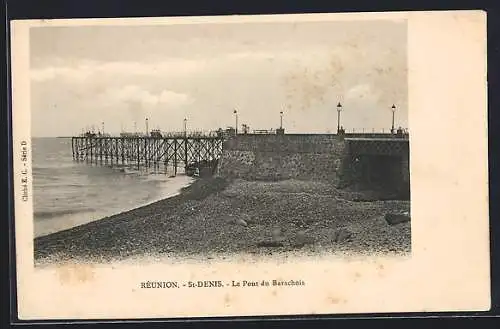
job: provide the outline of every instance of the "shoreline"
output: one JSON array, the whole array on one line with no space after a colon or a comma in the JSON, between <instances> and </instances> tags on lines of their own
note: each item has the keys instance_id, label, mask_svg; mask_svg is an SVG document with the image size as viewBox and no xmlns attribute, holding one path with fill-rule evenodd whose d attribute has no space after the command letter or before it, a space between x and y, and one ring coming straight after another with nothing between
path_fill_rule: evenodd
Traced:
<instances>
[{"instance_id":1,"label":"shoreline","mask_svg":"<svg viewBox=\"0 0 500 329\"><path fill-rule=\"evenodd\" d=\"M110 217L114 216L140 208L145 207L149 205L175 196L181 193L182 188L186 187L194 183L194 179L183 174L173 178L173 181L163 181L161 191L153 198L147 201L140 202L135 205L120 210L118 209L112 210L108 212L103 211L79 212L72 213L71 210L67 215L74 215L75 218L62 216L61 218L55 218L56 223L49 226L42 230L42 234L38 235L35 235L35 239L84 225ZM67 225L68 220L76 224L71 226ZM44 223L34 223L35 226L40 224L43 228ZM179 180L179 177L184 177L185 182ZM56 226L62 226L62 229L57 229ZM171 188L177 184L177 188ZM87 219L82 219L87 215ZM61 221L65 221L62 224Z\"/></svg>"},{"instance_id":2,"label":"shoreline","mask_svg":"<svg viewBox=\"0 0 500 329\"><path fill-rule=\"evenodd\" d=\"M97 230L104 229L111 225L120 225L120 222L124 220L126 221L133 220L135 217L140 218L153 215L159 211L167 211L191 199L190 194L192 191L200 186L203 188L207 183L206 181L201 182L202 179L195 180L188 185L178 189L175 195L164 198L127 210L95 220L77 226L34 238L34 248L35 262L40 255L42 257L47 256L47 250L43 250L47 247L58 249L60 240L64 241L67 238L71 239L72 236L84 235L88 232Z\"/></svg>"},{"instance_id":3,"label":"shoreline","mask_svg":"<svg viewBox=\"0 0 500 329\"><path fill-rule=\"evenodd\" d=\"M257 182L253 181L229 180L220 177L198 178L188 186L181 189L177 195L108 217L34 239L34 249L35 263L70 261L99 263L157 255L169 258L178 256L210 259L219 255L249 254L310 253L315 254L328 250L357 254L372 253L407 255L411 252L410 222L392 226L384 222L383 215L389 211L409 211L409 201L386 200L354 201L357 197L346 197L349 192L338 190L326 183L301 181Z\"/></svg>"}]
</instances>

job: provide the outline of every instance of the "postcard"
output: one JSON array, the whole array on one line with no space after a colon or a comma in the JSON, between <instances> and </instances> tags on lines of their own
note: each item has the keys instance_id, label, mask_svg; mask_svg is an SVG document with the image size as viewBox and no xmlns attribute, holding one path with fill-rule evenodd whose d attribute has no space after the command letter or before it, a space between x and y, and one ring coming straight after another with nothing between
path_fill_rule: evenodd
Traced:
<instances>
[{"instance_id":1,"label":"postcard","mask_svg":"<svg viewBox=\"0 0 500 329\"><path fill-rule=\"evenodd\" d=\"M12 119L16 270L18 317L24 320L48 320L181 318L459 311L484 311L490 309L486 51L486 13L479 11L408 12L89 19L21 20L11 21Z\"/></svg>"}]
</instances>

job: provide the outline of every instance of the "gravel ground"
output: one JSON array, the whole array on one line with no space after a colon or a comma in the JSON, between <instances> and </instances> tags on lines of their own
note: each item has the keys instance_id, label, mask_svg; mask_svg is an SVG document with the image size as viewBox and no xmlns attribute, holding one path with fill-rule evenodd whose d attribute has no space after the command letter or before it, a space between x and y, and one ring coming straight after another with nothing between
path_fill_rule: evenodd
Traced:
<instances>
[{"instance_id":1,"label":"gravel ground","mask_svg":"<svg viewBox=\"0 0 500 329\"><path fill-rule=\"evenodd\" d=\"M227 181L221 178L199 179L179 195L150 205L67 230L34 239L35 262L56 261L75 261L106 262L151 254L170 255L229 255L237 253L265 254L301 251L308 254L327 251L345 253L375 253L408 254L411 249L410 222L390 226L383 217L387 213L410 212L410 202L394 200L377 201L381 196L368 193L340 191L328 184L317 182L293 181L269 182Z\"/></svg>"}]
</instances>

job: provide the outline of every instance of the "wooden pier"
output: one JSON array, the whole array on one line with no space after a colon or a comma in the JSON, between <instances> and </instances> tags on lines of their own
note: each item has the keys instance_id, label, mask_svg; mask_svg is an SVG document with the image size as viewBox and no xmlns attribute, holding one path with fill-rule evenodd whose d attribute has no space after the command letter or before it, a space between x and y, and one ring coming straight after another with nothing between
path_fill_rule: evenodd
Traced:
<instances>
[{"instance_id":1,"label":"wooden pier","mask_svg":"<svg viewBox=\"0 0 500 329\"><path fill-rule=\"evenodd\" d=\"M72 137L72 154L74 160L86 162L90 164L113 165L125 165L132 166L138 169L145 168L151 168L162 169L173 168L176 175L178 167L186 170L188 166L203 163L214 163L222 154L223 137L217 136L202 136L166 137L146 136L118 137L90 135L86 136Z\"/></svg>"}]
</instances>

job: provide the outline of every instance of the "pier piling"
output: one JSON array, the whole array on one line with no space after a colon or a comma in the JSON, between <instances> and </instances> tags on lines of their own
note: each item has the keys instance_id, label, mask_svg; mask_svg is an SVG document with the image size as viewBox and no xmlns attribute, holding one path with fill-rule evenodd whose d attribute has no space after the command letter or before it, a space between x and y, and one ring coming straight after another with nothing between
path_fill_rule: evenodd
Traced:
<instances>
[{"instance_id":1,"label":"pier piling","mask_svg":"<svg viewBox=\"0 0 500 329\"><path fill-rule=\"evenodd\" d=\"M188 166L205 161L209 162L221 156L223 141L221 137L215 136L201 136L157 137L147 136L117 137L90 135L84 136L72 137L71 145L72 149L72 156L75 161L84 161L91 164L108 164L112 166L122 164L135 165L138 170L152 168L159 170L162 163L166 173L168 167L173 165L174 175L177 175L178 167L182 165L186 169Z\"/></svg>"}]
</instances>

